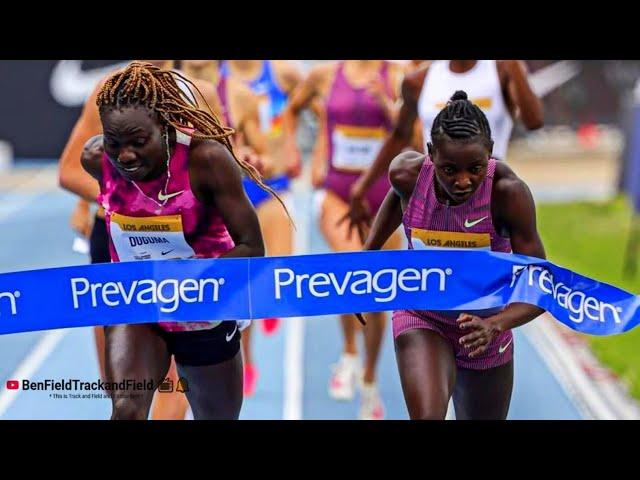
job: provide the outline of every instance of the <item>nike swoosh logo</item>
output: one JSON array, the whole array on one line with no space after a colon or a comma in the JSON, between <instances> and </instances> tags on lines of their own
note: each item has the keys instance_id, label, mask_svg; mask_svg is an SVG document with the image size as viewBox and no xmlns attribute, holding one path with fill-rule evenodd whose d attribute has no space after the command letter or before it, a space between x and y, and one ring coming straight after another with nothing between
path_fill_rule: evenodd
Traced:
<instances>
[{"instance_id":1,"label":"nike swoosh logo","mask_svg":"<svg viewBox=\"0 0 640 480\"><path fill-rule=\"evenodd\" d=\"M158 194L158 199L163 202L169 199L179 195L183 193L184 191L183 189L182 191L176 192L169 194L166 195L159 191Z\"/></svg>"},{"instance_id":2,"label":"nike swoosh logo","mask_svg":"<svg viewBox=\"0 0 640 480\"><path fill-rule=\"evenodd\" d=\"M163 256L175 250L176 249L172 249L170 250L165 252L161 252L161 256L162 254Z\"/></svg>"},{"instance_id":3,"label":"nike swoosh logo","mask_svg":"<svg viewBox=\"0 0 640 480\"><path fill-rule=\"evenodd\" d=\"M502 354L508 347L511 343L513 339L513 336L506 345L502 346L499 347L499 354Z\"/></svg>"},{"instance_id":4,"label":"nike swoosh logo","mask_svg":"<svg viewBox=\"0 0 640 480\"><path fill-rule=\"evenodd\" d=\"M90 95L100 80L109 74L126 66L129 62L125 62L82 71L82 60L61 60L56 64L51 73L49 84L50 92L53 98L60 104L66 107L79 107L83 105Z\"/></svg>"},{"instance_id":5,"label":"nike swoosh logo","mask_svg":"<svg viewBox=\"0 0 640 480\"><path fill-rule=\"evenodd\" d=\"M580 64L574 61L564 60L546 66L528 75L528 79L532 89L538 97L542 98L551 92L569 81L579 74L581 70Z\"/></svg>"},{"instance_id":6,"label":"nike swoosh logo","mask_svg":"<svg viewBox=\"0 0 640 480\"><path fill-rule=\"evenodd\" d=\"M474 221L470 221L467 219L466 218L464 224L465 228L470 228L481 222L487 218L489 217L487 216L485 216L481 218Z\"/></svg>"},{"instance_id":7,"label":"nike swoosh logo","mask_svg":"<svg viewBox=\"0 0 640 480\"><path fill-rule=\"evenodd\" d=\"M235 326L235 327L232 333L226 335L226 341L229 342L234 336L238 328L238 324L236 321Z\"/></svg>"}]
</instances>

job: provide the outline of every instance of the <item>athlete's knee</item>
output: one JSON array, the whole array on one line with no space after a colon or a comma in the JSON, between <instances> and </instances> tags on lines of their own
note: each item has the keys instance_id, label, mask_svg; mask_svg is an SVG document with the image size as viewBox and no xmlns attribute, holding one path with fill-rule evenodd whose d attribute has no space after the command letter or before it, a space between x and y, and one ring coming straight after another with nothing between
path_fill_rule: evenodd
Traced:
<instances>
[{"instance_id":1,"label":"athlete's knee","mask_svg":"<svg viewBox=\"0 0 640 480\"><path fill-rule=\"evenodd\" d=\"M411 420L444 420L446 416L446 410L443 414L442 412L433 410L434 411L424 411L417 414L411 416Z\"/></svg>"},{"instance_id":2,"label":"athlete's knee","mask_svg":"<svg viewBox=\"0 0 640 480\"><path fill-rule=\"evenodd\" d=\"M141 398L118 398L112 401L112 420L146 420L149 412L150 402L143 397Z\"/></svg>"},{"instance_id":3,"label":"athlete's knee","mask_svg":"<svg viewBox=\"0 0 640 480\"><path fill-rule=\"evenodd\" d=\"M448 408L448 403L445 398L441 400L421 403L412 402L414 403L409 404L409 414L411 420L445 420Z\"/></svg>"}]
</instances>

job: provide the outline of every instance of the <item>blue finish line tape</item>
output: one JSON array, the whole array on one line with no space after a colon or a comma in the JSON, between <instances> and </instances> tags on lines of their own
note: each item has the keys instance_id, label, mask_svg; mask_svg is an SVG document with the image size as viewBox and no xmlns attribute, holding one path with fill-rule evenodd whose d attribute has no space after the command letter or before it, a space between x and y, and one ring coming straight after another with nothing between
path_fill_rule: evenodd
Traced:
<instances>
[{"instance_id":1,"label":"blue finish line tape","mask_svg":"<svg viewBox=\"0 0 640 480\"><path fill-rule=\"evenodd\" d=\"M74 327L171 321L234 320L322 315L412 309L490 314L513 302L525 302L544 308L560 322L577 331L593 335L609 335L631 330L640 321L638 296L537 258L496 252L457 250L399 250L274 257L128 262L67 267L0 274L0 334Z\"/></svg>"}]
</instances>

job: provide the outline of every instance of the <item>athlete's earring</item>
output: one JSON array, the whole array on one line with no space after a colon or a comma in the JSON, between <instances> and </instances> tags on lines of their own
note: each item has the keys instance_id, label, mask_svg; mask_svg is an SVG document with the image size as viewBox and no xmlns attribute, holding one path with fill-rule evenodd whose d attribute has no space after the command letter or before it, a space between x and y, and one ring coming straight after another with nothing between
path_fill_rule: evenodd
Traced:
<instances>
[{"instance_id":1,"label":"athlete's earring","mask_svg":"<svg viewBox=\"0 0 640 480\"><path fill-rule=\"evenodd\" d=\"M168 135L168 129L166 126L164 132L164 137L166 148L166 152L167 158L166 163L167 161L167 170L169 169L170 153L170 149Z\"/></svg>"}]
</instances>

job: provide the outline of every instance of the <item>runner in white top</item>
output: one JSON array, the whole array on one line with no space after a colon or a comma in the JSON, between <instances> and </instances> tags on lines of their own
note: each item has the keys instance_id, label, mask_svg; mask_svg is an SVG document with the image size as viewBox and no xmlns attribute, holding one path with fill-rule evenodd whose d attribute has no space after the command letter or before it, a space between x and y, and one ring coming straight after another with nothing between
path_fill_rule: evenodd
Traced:
<instances>
[{"instance_id":1,"label":"runner in white top","mask_svg":"<svg viewBox=\"0 0 640 480\"><path fill-rule=\"evenodd\" d=\"M356 227L361 231L363 227L370 224L372 217L369 206L365 203L366 194L379 177L387 172L391 160L407 146L411 140L415 121L419 117L422 123L425 146L430 140L430 130L436 114L445 106L448 99L458 90L467 91L470 101L480 107L488 119L495 144L491 156L504 161L514 119L519 119L529 131L543 126L542 104L529 85L525 63L520 60L444 60L434 62L405 76L402 85L402 104L393 132L386 140L375 160L351 187L349 217L351 230Z\"/></svg>"}]
</instances>

